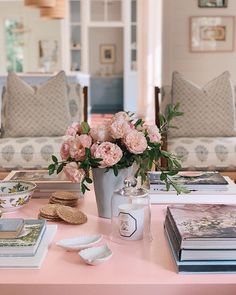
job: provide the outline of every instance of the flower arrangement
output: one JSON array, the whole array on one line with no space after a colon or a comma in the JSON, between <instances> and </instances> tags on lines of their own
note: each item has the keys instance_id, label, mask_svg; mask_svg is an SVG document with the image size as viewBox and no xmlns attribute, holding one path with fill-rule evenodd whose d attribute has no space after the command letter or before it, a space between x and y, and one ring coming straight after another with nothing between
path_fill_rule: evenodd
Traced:
<instances>
[{"instance_id":1,"label":"flower arrangement","mask_svg":"<svg viewBox=\"0 0 236 295\"><path fill-rule=\"evenodd\" d=\"M66 176L73 182L80 182L82 193L89 189L87 184L93 183L89 172L91 168L101 168L112 169L116 177L121 169L129 167L136 163L137 169L135 177L140 176L143 182L147 176L147 171L152 169L153 165L157 166L158 170L162 171L161 179L166 182L168 190L171 184L175 187L174 183L170 183L168 176L176 174L181 167L178 158L174 155L166 151L162 150L162 137L170 126L170 122L173 117L183 115L178 109L179 105L173 107L169 106L166 117L160 116L161 125L160 129L155 125L148 125L141 119L137 119L131 112L119 112L114 115L111 120L95 127L90 127L87 122L77 123L73 123L66 132L65 140L62 145L60 151L61 161L58 161L57 156L52 156L53 163L49 165L49 175L55 172L59 173L63 170ZM166 158L168 165L168 171L164 171L160 164L160 158Z\"/></svg>"}]
</instances>

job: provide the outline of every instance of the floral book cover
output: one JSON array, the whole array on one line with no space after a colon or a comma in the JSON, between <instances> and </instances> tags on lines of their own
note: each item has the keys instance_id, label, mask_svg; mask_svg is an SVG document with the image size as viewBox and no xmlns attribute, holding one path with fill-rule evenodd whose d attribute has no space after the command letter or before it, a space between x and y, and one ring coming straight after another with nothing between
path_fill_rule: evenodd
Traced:
<instances>
[{"instance_id":1,"label":"floral book cover","mask_svg":"<svg viewBox=\"0 0 236 295\"><path fill-rule=\"evenodd\" d=\"M217 204L209 205L177 205L169 206L168 209L167 214L172 222L174 223L180 235L183 240L208 239L229 239L236 238L236 206L226 205L215 205Z\"/></svg>"}]
</instances>

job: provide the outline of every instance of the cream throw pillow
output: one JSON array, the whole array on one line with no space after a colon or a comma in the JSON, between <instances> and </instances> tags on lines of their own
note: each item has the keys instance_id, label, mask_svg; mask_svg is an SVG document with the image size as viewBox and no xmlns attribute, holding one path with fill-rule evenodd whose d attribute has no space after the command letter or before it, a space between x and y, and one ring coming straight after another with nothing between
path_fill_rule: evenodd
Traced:
<instances>
[{"instance_id":1,"label":"cream throw pillow","mask_svg":"<svg viewBox=\"0 0 236 295\"><path fill-rule=\"evenodd\" d=\"M69 106L68 102L67 91L66 77L64 72L60 72L54 77L36 88L32 87L19 78L15 73L9 73L7 80L7 85L6 89L7 95L7 99L4 103L3 109L4 107L3 133L3 137L19 137L60 136L64 134L70 122Z\"/></svg>"},{"instance_id":2,"label":"cream throw pillow","mask_svg":"<svg viewBox=\"0 0 236 295\"><path fill-rule=\"evenodd\" d=\"M172 104L180 103L180 111L184 112L183 117L178 117L173 120L172 125L177 126L179 129L171 129L169 133L171 137L217 137L234 136L236 135L235 126L235 106L234 89L230 78L230 74L226 72L211 81L203 87L201 88L186 80L182 75L177 72L174 72L172 82Z\"/></svg>"}]
</instances>

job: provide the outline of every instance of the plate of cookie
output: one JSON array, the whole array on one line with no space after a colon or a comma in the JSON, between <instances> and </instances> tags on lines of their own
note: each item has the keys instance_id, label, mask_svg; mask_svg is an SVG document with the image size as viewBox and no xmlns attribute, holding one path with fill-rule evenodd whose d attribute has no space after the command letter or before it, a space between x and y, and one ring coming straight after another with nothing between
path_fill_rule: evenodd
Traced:
<instances>
[{"instance_id":1,"label":"plate of cookie","mask_svg":"<svg viewBox=\"0 0 236 295\"><path fill-rule=\"evenodd\" d=\"M63 239L55 243L58 245L58 246L63 248L68 251L77 251L88 248L101 241L103 237L101 234L96 234L98 235L91 235L79 236L67 239Z\"/></svg>"}]
</instances>

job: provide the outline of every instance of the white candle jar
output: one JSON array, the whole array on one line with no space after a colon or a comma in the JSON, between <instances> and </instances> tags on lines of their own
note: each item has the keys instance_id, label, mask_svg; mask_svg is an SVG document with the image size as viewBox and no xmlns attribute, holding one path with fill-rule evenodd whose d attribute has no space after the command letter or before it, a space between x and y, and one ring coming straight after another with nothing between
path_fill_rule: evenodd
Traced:
<instances>
[{"instance_id":1,"label":"white candle jar","mask_svg":"<svg viewBox=\"0 0 236 295\"><path fill-rule=\"evenodd\" d=\"M113 241L120 243L124 243L138 241L146 241L150 242L152 239L150 227L151 221L150 198L146 189L140 188L135 187L137 183L136 179L132 177L127 177L124 182L125 183L125 187L113 193L111 204L111 228L112 226L110 237Z\"/></svg>"}]
</instances>

